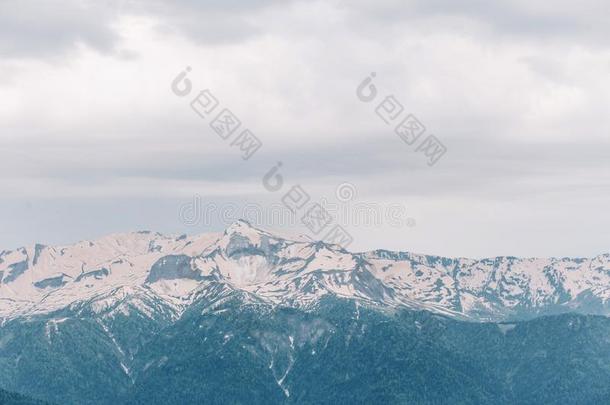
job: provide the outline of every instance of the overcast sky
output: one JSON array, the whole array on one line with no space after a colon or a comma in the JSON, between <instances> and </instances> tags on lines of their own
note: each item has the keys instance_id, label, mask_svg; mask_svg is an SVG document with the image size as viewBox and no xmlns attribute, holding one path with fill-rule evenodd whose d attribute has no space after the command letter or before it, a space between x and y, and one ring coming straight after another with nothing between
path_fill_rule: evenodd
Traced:
<instances>
[{"instance_id":1,"label":"overcast sky","mask_svg":"<svg viewBox=\"0 0 610 405\"><path fill-rule=\"evenodd\" d=\"M610 30L610 4L606 1L329 1L278 1L0 0L0 250L36 243L63 244L116 232L147 229L168 233L197 233L224 228L223 220L211 217L211 223L186 224L177 214L197 194L204 204L259 204L264 207L277 204L288 187L298 183L316 200L337 203L336 186L348 182L356 191L349 204L376 204L380 211L401 204L410 226L385 223L374 226L358 226L339 213L334 219L355 237L350 250L382 248L455 256L592 256L610 251ZM188 106L191 99L206 88L264 143L261 149L247 161ZM428 166L425 155L402 141L374 112L379 101L391 94L448 149L434 166ZM269 192L262 185L261 178L279 161L286 185L282 192ZM372 71L379 98L367 104L356 97L356 88ZM189 65L192 94L181 98L171 91L171 81ZM261 227L284 232L305 232L301 228L269 221Z\"/></svg>"}]
</instances>

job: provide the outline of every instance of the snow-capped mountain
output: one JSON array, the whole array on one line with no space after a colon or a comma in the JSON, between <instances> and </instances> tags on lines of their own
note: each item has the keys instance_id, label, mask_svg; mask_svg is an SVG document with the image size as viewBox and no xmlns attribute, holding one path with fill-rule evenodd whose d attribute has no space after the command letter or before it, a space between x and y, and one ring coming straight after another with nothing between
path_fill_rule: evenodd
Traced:
<instances>
[{"instance_id":1,"label":"snow-capped mountain","mask_svg":"<svg viewBox=\"0 0 610 405\"><path fill-rule=\"evenodd\" d=\"M112 235L99 240L60 247L37 246L0 253L0 388L56 403L108 405L118 403L141 404L232 403L289 404L296 403L609 403L610 317L573 314L537 317L541 313L576 312L608 315L609 255L588 259L456 259L388 251L351 253L328 243L279 237L239 221L220 234L173 237L147 232Z\"/></svg>"},{"instance_id":2,"label":"snow-capped mountain","mask_svg":"<svg viewBox=\"0 0 610 405\"><path fill-rule=\"evenodd\" d=\"M332 295L390 308L403 307L428 310L458 318L493 321L530 318L540 314L567 312L610 314L610 254L591 258L532 258L500 257L480 260L460 258L449 258L383 250L361 253L351 253L328 243L286 239L255 228L244 221L238 221L221 234L171 237L149 232L142 232L112 235L99 240L58 247L38 245L0 253L0 318L5 320L68 309L86 308L96 313L129 312L131 308L149 316L163 316L175 321L193 303L206 296L216 299L230 293L239 292L249 299L267 304L305 309L316 305L323 296Z\"/></svg>"}]
</instances>

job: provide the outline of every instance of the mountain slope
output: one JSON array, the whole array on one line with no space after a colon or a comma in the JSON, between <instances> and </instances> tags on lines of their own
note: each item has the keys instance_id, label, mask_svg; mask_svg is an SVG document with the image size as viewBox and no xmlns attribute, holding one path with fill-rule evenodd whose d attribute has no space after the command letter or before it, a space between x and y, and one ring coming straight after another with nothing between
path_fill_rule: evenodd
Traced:
<instances>
[{"instance_id":1,"label":"mountain slope","mask_svg":"<svg viewBox=\"0 0 610 405\"><path fill-rule=\"evenodd\" d=\"M0 389L0 404L5 405L51 405L45 402L36 400L17 394L5 391Z\"/></svg>"},{"instance_id":2,"label":"mountain slope","mask_svg":"<svg viewBox=\"0 0 610 405\"><path fill-rule=\"evenodd\" d=\"M321 299L315 308L307 310L279 307L255 301L245 292L231 292L211 302L204 300L194 302L178 321L156 330L147 330L145 325L130 332L137 344L118 343L109 332L121 326L97 327L95 320L74 318L57 324L48 337L47 318L9 321L0 331L4 343L0 352L0 379L10 389L64 404L160 404L233 403L237 404L346 403L407 403L428 404L451 403L519 403L576 404L602 403L610 397L610 318L567 314L507 324L463 322L424 311L396 310L360 304L353 300L328 296Z\"/></svg>"}]
</instances>

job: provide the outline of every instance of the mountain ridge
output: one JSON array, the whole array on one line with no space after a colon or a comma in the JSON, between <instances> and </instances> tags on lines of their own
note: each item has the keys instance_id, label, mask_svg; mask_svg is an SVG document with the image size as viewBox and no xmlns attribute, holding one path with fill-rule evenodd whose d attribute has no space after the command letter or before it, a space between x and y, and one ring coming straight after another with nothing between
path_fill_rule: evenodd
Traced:
<instances>
[{"instance_id":1,"label":"mountain ridge","mask_svg":"<svg viewBox=\"0 0 610 405\"><path fill-rule=\"evenodd\" d=\"M134 296L152 294L174 309L178 317L193 301L193 297L218 285L250 293L268 303L306 308L327 294L388 306L428 310L457 318L478 321L494 321L527 319L544 314L569 312L610 315L610 254L602 254L592 258L519 258L511 256L478 259L454 258L380 249L355 253L325 242L284 238L254 227L244 220L238 220L223 232L189 236L167 236L156 232L142 231L110 235L94 241L82 241L72 245L52 247L39 244L0 253L0 318L4 320L40 313L48 313L119 290L132 292Z\"/></svg>"}]
</instances>

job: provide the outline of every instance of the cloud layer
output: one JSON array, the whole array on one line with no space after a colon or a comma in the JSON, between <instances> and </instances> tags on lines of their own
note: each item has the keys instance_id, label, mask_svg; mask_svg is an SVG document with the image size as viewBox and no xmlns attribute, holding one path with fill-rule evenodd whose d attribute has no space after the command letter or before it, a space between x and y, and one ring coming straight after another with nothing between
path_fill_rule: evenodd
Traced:
<instances>
[{"instance_id":1,"label":"cloud layer","mask_svg":"<svg viewBox=\"0 0 610 405\"><path fill-rule=\"evenodd\" d=\"M0 187L5 197L0 204L0 245L7 248L35 242L61 243L139 227L171 232L200 232L181 223L176 212L196 193L212 201L276 203L282 195L266 192L260 178L279 160L288 184L302 184L316 198L333 199L336 186L347 181L357 186L360 201L404 204L417 222L415 229L346 227L354 234L356 250L383 247L463 256L520 255L591 256L608 250L610 218L605 209L610 201L610 114L610 35L603 19L608 7L604 2L480 1L349 1L236 1L223 2L115 0L106 2L9 0L0 4ZM193 67L189 76L196 91L207 88L265 143L260 152L246 163L189 108L189 98L179 98L170 91L170 81L187 66ZM380 96L392 95L446 145L448 152L436 166L429 168L423 155L404 143L375 113L376 103L365 104L356 97L356 86L373 71Z\"/></svg>"}]
</instances>

